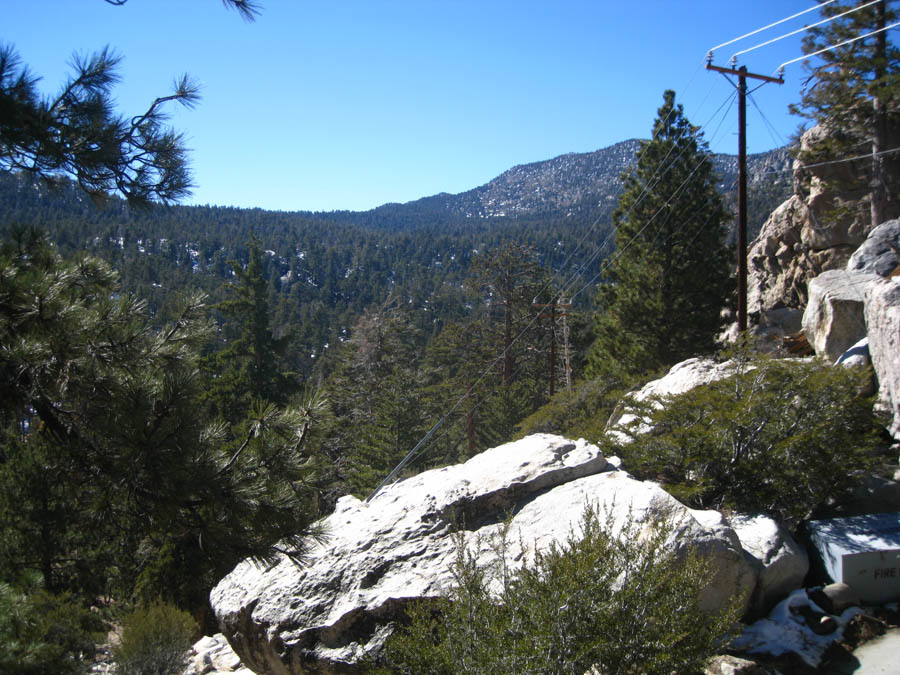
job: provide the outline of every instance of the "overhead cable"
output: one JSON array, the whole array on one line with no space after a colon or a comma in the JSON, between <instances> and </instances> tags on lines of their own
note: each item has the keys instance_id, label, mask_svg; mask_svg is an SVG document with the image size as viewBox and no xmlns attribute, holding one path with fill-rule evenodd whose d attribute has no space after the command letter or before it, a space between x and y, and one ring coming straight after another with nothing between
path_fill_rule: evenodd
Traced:
<instances>
[{"instance_id":1,"label":"overhead cable","mask_svg":"<svg viewBox=\"0 0 900 675\"><path fill-rule=\"evenodd\" d=\"M817 10L826 5L830 4L836 0L828 0L828 1L812 7L763 27L750 32L726 42L711 48L707 51L712 52L723 47L727 46L776 26L807 13Z\"/></svg>"},{"instance_id":2,"label":"overhead cable","mask_svg":"<svg viewBox=\"0 0 900 675\"><path fill-rule=\"evenodd\" d=\"M801 164L796 170L812 168L867 159L878 156L900 152L900 147L880 151L876 153L869 153L852 157L826 161L810 164ZM766 171L767 174L780 174L794 171L794 168L780 170L774 169Z\"/></svg>"},{"instance_id":3,"label":"overhead cable","mask_svg":"<svg viewBox=\"0 0 900 675\"><path fill-rule=\"evenodd\" d=\"M826 47L815 52L787 61L783 63L775 69L776 73L781 70L786 66L802 60L814 57L825 52L830 51L877 34L896 27L900 26L900 21L895 23L860 36L846 40L840 43Z\"/></svg>"},{"instance_id":4,"label":"overhead cable","mask_svg":"<svg viewBox=\"0 0 900 675\"><path fill-rule=\"evenodd\" d=\"M811 28L827 23L842 17L848 14L853 13L877 3L882 2L882 0L870 0L870 2L850 9L844 12L821 20L815 23L803 27L743 50L739 51L732 55L731 60L735 60L740 55L753 51L757 49L774 43L785 38L807 31Z\"/></svg>"}]
</instances>

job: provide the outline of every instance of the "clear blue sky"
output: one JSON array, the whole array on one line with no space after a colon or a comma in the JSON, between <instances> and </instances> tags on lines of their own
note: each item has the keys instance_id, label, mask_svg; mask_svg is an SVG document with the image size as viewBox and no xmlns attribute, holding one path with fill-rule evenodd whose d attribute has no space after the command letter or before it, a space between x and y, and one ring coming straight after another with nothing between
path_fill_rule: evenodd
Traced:
<instances>
[{"instance_id":1,"label":"clear blue sky","mask_svg":"<svg viewBox=\"0 0 900 675\"><path fill-rule=\"evenodd\" d=\"M736 153L737 114L734 105L725 116L714 114L734 90L723 76L702 70L707 49L816 4L811 0L615 0L261 0L265 10L255 23L246 23L216 0L131 0L121 8L99 0L3 0L0 40L13 44L50 95L62 84L72 52L89 53L109 44L125 57L116 97L123 112L136 115L156 96L168 93L174 78L186 71L203 84L203 100L196 110L173 110L172 125L187 136L197 187L188 202L288 210L367 209L388 202L404 202L440 192L458 193L484 183L514 165L547 159L564 153L592 151L626 139L647 136L665 88L674 88L691 122L704 126L713 151ZM757 153L783 144L802 120L787 113L787 104L798 100L804 72L799 63L787 69L785 86L767 85L752 95L766 119L750 104L748 150ZM800 55L800 34L740 57L751 72L772 73L780 63ZM819 16L814 12L716 53L716 64L725 65L733 52L808 24Z\"/></svg>"}]
</instances>

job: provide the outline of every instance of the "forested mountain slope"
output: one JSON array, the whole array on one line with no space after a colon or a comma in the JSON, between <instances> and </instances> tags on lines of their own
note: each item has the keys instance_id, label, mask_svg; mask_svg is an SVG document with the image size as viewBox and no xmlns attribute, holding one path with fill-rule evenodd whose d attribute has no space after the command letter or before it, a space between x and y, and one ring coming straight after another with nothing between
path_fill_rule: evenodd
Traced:
<instances>
[{"instance_id":1,"label":"forested mountain slope","mask_svg":"<svg viewBox=\"0 0 900 675\"><path fill-rule=\"evenodd\" d=\"M276 331L290 326L297 338L296 369L307 372L326 346L344 340L365 308L382 303L392 293L416 312L426 340L447 321L461 318L469 309L464 284L474 257L509 240L534 246L541 264L559 273L558 286L570 279L568 290L583 306L593 299L591 288L612 245L607 240L611 215L621 190L620 174L631 166L639 142L632 139L592 153L568 154L542 162L514 167L485 185L457 195L440 194L405 204L388 204L366 212L294 213L212 206L176 206L137 211L114 199L100 209L75 187L64 183L56 190L16 175L0 175L0 226L7 235L11 227L24 225L42 228L65 256L84 250L110 261L121 272L124 289L148 301L151 312L159 322L170 317L174 298L186 289L203 289L217 301L232 273L229 260L247 261L247 238L256 235L267 254L265 264ZM771 209L789 192L789 153L784 148L749 157L751 227L758 228ZM737 169L735 156L715 156L723 193L733 195Z\"/></svg>"}]
</instances>

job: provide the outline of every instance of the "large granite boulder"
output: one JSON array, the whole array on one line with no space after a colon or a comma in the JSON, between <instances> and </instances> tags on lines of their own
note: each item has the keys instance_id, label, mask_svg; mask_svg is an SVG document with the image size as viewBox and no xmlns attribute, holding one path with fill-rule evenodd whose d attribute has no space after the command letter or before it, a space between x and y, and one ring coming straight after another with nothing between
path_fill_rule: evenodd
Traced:
<instances>
[{"instance_id":1,"label":"large granite boulder","mask_svg":"<svg viewBox=\"0 0 900 675\"><path fill-rule=\"evenodd\" d=\"M752 608L758 615L763 615L795 589L801 587L809 569L809 557L805 549L801 547L786 529L770 517L763 515L754 516L735 514L727 519L728 524L734 529L746 554L752 558L754 565L758 567L759 577L752 601Z\"/></svg>"},{"instance_id":2,"label":"large granite boulder","mask_svg":"<svg viewBox=\"0 0 900 675\"><path fill-rule=\"evenodd\" d=\"M872 273L884 277L889 276L900 264L900 219L894 219L883 223L874 228L863 243L851 256L847 265L847 270L858 272Z\"/></svg>"},{"instance_id":3,"label":"large granite boulder","mask_svg":"<svg viewBox=\"0 0 900 675\"><path fill-rule=\"evenodd\" d=\"M868 336L870 357L879 383L879 402L893 416L889 431L895 439L900 440L900 278L895 277L891 279L883 279L869 286L865 293L865 318L868 329Z\"/></svg>"},{"instance_id":4,"label":"large granite boulder","mask_svg":"<svg viewBox=\"0 0 900 675\"><path fill-rule=\"evenodd\" d=\"M808 290L808 303L803 315L803 330L809 343L818 355L834 363L849 349L865 337L867 333L864 315L864 294L867 287L881 278L876 274L842 270L829 270L810 280Z\"/></svg>"},{"instance_id":5,"label":"large granite boulder","mask_svg":"<svg viewBox=\"0 0 900 675\"><path fill-rule=\"evenodd\" d=\"M456 552L455 531L487 561L496 554L489 542L511 514L508 557L516 566L529 559L529 553L564 539L578 528L585 505L592 504L612 514L615 530L626 522L629 512L636 518L667 511L675 526L668 544L678 553L693 547L710 560L712 573L700 599L703 606L712 611L736 596L746 609L758 575L746 558L733 531L723 524L708 528L691 511L653 483L637 481L608 463L596 446L549 435L537 435L484 452L465 463L423 473L387 487L366 503L349 496L339 500L335 512L323 521L330 538L315 547L306 566L300 568L285 559L266 569L245 560L213 589L210 599L222 630L246 666L264 673L322 673L355 672L360 657L381 647L409 601L444 594L452 584L451 567Z\"/></svg>"}]
</instances>

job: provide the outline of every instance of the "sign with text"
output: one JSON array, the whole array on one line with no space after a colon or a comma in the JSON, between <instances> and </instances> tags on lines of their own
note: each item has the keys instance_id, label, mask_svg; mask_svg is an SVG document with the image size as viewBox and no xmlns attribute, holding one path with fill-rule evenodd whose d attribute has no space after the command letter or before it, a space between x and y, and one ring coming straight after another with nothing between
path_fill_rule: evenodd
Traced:
<instances>
[{"instance_id":1,"label":"sign with text","mask_svg":"<svg viewBox=\"0 0 900 675\"><path fill-rule=\"evenodd\" d=\"M823 562L827 572L834 581L845 583L852 587L866 604L881 604L900 599L900 513L886 513L808 522L808 528L812 542Z\"/></svg>"}]
</instances>

